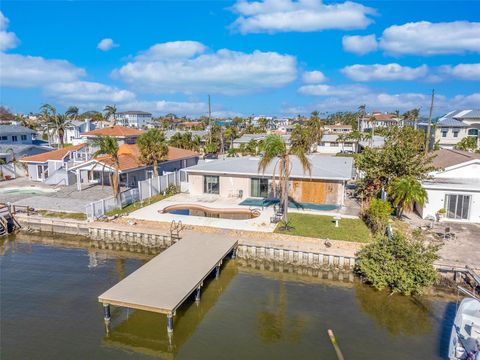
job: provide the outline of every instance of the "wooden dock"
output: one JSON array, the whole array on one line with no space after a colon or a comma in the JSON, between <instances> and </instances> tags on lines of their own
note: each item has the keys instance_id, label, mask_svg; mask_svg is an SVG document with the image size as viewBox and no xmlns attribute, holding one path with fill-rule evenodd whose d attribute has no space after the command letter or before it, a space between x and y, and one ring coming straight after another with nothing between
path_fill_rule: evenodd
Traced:
<instances>
[{"instance_id":1,"label":"wooden dock","mask_svg":"<svg viewBox=\"0 0 480 360\"><path fill-rule=\"evenodd\" d=\"M192 293L196 291L196 300L200 300L200 290L205 279L215 270L218 276L223 259L234 251L238 241L227 238L214 237L208 238L203 237L199 238L191 237L179 241L141 267L133 273L99 296L98 300L104 305L104 316L107 322L110 318L110 305L119 306L167 314L167 328L169 332L173 331L173 317L178 308Z\"/></svg>"}]
</instances>

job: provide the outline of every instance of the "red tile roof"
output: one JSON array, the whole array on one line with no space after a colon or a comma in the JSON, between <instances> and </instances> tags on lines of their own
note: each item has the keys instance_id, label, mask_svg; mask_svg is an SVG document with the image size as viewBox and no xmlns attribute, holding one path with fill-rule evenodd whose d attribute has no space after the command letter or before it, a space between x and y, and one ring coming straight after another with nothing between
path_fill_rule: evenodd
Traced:
<instances>
[{"instance_id":1,"label":"red tile roof","mask_svg":"<svg viewBox=\"0 0 480 360\"><path fill-rule=\"evenodd\" d=\"M85 144L78 144L80 145L71 146L39 154L31 156L24 157L20 160L23 162L46 162L49 160L61 160L67 156L70 152L82 149L83 147L88 146Z\"/></svg>"},{"instance_id":2,"label":"red tile roof","mask_svg":"<svg viewBox=\"0 0 480 360\"><path fill-rule=\"evenodd\" d=\"M94 130L86 132L81 134L81 136L104 136L123 137L140 136L144 131L136 129L122 126L118 125L113 126L104 128L98 128Z\"/></svg>"},{"instance_id":3,"label":"red tile roof","mask_svg":"<svg viewBox=\"0 0 480 360\"><path fill-rule=\"evenodd\" d=\"M123 144L119 146L118 154L119 160L119 170L122 171L129 170L145 166L147 165L141 163L140 159L140 152L138 146L135 144ZM189 150L181 149L173 147L168 147L168 151L167 160L170 161L183 159L198 156L196 152ZM95 158L95 160L104 164L111 167L115 167L111 158L111 156L102 156Z\"/></svg>"}]
</instances>

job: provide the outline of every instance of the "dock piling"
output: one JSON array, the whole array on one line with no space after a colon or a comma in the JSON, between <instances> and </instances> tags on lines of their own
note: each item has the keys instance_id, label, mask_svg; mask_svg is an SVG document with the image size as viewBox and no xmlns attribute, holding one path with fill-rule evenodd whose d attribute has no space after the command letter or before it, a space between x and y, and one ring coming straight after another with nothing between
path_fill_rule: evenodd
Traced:
<instances>
[{"instance_id":1,"label":"dock piling","mask_svg":"<svg viewBox=\"0 0 480 360\"><path fill-rule=\"evenodd\" d=\"M104 318L105 321L110 321L111 317L110 306L109 304L103 304L103 308Z\"/></svg>"},{"instance_id":2,"label":"dock piling","mask_svg":"<svg viewBox=\"0 0 480 360\"><path fill-rule=\"evenodd\" d=\"M216 267L215 274L215 278L218 279L220 275L220 265L217 265Z\"/></svg>"},{"instance_id":3,"label":"dock piling","mask_svg":"<svg viewBox=\"0 0 480 360\"><path fill-rule=\"evenodd\" d=\"M167 331L168 333L172 333L173 331L173 324L174 326L173 319L173 314L168 314L167 317Z\"/></svg>"},{"instance_id":4,"label":"dock piling","mask_svg":"<svg viewBox=\"0 0 480 360\"><path fill-rule=\"evenodd\" d=\"M195 301L198 302L200 301L201 295L201 286L199 286L196 290L195 297Z\"/></svg>"}]
</instances>

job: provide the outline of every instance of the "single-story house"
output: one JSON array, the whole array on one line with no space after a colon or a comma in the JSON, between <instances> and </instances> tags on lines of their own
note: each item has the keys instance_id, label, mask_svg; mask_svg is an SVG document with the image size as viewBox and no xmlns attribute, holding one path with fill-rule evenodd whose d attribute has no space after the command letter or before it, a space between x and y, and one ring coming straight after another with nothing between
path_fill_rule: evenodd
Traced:
<instances>
[{"instance_id":1,"label":"single-story house","mask_svg":"<svg viewBox=\"0 0 480 360\"><path fill-rule=\"evenodd\" d=\"M248 144L251 141L253 140L257 142L262 141L270 134L263 133L259 133L261 134L245 134L238 138L233 140L233 148L237 149L241 147L243 143L244 144ZM278 134L284 139L287 144L289 144L290 138L290 134Z\"/></svg>"},{"instance_id":2,"label":"single-story house","mask_svg":"<svg viewBox=\"0 0 480 360\"><path fill-rule=\"evenodd\" d=\"M273 187L272 176L275 163L271 163L264 173L258 171L259 157L240 157L238 158L231 158L203 163L184 169L188 174L188 188L191 195L215 194L221 197L234 197L245 198L249 197L268 198L273 196ZM303 169L296 156L291 159L292 166L289 184L289 193L294 200L303 203L344 205L345 185L353 176L353 159L348 157L336 157L316 155L310 155L311 167L311 173L304 173ZM276 185L278 186L278 173Z\"/></svg>"},{"instance_id":3,"label":"single-story house","mask_svg":"<svg viewBox=\"0 0 480 360\"><path fill-rule=\"evenodd\" d=\"M339 141L338 135L334 134L324 134L320 142L317 146L317 152L321 153L325 153L334 154L344 151L355 152L356 150L356 141L352 140Z\"/></svg>"},{"instance_id":4,"label":"single-story house","mask_svg":"<svg viewBox=\"0 0 480 360\"><path fill-rule=\"evenodd\" d=\"M23 126L17 125L0 125L0 145L11 144L15 145L24 144L32 144L36 133L35 131L29 128Z\"/></svg>"},{"instance_id":5,"label":"single-story house","mask_svg":"<svg viewBox=\"0 0 480 360\"><path fill-rule=\"evenodd\" d=\"M79 163L84 162L89 159L89 148L85 143L73 146L67 147L39 154L22 158L20 161L27 164L28 172L28 177L33 181L40 181L52 185L69 185L74 183L75 179L73 175L69 174L69 169Z\"/></svg>"},{"instance_id":6,"label":"single-story house","mask_svg":"<svg viewBox=\"0 0 480 360\"><path fill-rule=\"evenodd\" d=\"M153 173L152 166L143 164L140 160L140 152L136 144L123 144L119 146L118 156L119 162L118 170L120 177L120 186L129 187L137 187L138 182L151 177ZM76 174L78 191L82 189L82 185L86 186L94 184L99 184L110 185L110 173L114 172L118 169L110 156L99 156L69 169ZM196 165L199 159L199 155L193 151L181 149L169 146L168 151L167 160L163 161L158 164L158 170L159 174L176 171L186 167Z\"/></svg>"},{"instance_id":7,"label":"single-story house","mask_svg":"<svg viewBox=\"0 0 480 360\"><path fill-rule=\"evenodd\" d=\"M323 127L325 132L330 133L336 134L341 133L347 133L352 132L352 126L350 125L339 124L336 124L332 125L326 125Z\"/></svg>"},{"instance_id":8,"label":"single-story house","mask_svg":"<svg viewBox=\"0 0 480 360\"><path fill-rule=\"evenodd\" d=\"M95 141L97 139L101 136L109 136L117 138L118 144L135 144L138 138L144 131L133 128L117 125L109 127L99 128L98 127L94 130L85 132L80 134L80 137L85 139L89 142Z\"/></svg>"},{"instance_id":9,"label":"single-story house","mask_svg":"<svg viewBox=\"0 0 480 360\"><path fill-rule=\"evenodd\" d=\"M440 209L445 209L444 219L448 221L454 221L480 223L480 154L466 152L457 150L447 149L442 149L435 152L437 156L434 158L433 163L439 170L430 173L430 178L421 184L427 192L428 200L423 207L415 206L422 218L435 217Z\"/></svg>"}]
</instances>

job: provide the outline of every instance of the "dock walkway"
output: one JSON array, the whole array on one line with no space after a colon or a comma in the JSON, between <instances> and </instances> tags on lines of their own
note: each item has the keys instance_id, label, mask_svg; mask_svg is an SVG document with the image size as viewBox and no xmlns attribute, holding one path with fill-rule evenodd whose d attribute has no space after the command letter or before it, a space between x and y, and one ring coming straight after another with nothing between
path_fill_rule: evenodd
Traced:
<instances>
[{"instance_id":1,"label":"dock walkway","mask_svg":"<svg viewBox=\"0 0 480 360\"><path fill-rule=\"evenodd\" d=\"M200 296L200 289L204 281L215 269L220 270L220 266L224 258L236 248L237 241L230 238L206 237L189 237L181 240L154 258L114 286L99 296L98 300L104 305L104 314L107 321L110 317L109 305L119 306L166 314L168 319L167 326L169 331L173 331L173 317L178 307L195 291L198 300Z\"/></svg>"}]
</instances>

